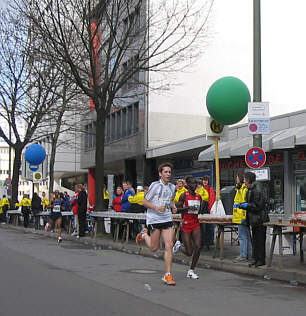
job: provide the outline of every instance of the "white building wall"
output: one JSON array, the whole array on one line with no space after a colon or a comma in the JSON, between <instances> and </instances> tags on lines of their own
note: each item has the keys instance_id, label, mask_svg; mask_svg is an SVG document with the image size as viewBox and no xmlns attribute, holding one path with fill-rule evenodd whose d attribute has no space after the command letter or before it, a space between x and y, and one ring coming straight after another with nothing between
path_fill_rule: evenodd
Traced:
<instances>
[{"instance_id":1,"label":"white building wall","mask_svg":"<svg viewBox=\"0 0 306 316\"><path fill-rule=\"evenodd\" d=\"M148 136L149 148L165 145L174 142L189 138L200 135L205 133L205 115L193 115L174 113L153 112L149 112L148 132Z\"/></svg>"}]
</instances>

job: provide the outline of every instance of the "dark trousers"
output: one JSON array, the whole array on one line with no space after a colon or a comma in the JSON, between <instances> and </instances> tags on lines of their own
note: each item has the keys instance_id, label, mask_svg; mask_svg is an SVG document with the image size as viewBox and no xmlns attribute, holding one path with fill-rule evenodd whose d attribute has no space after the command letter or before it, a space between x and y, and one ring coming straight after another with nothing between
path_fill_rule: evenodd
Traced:
<instances>
[{"instance_id":1,"label":"dark trousers","mask_svg":"<svg viewBox=\"0 0 306 316\"><path fill-rule=\"evenodd\" d=\"M79 235L80 237L84 237L85 236L86 224L86 212L83 212L79 210L78 216L79 222Z\"/></svg>"},{"instance_id":2,"label":"dark trousers","mask_svg":"<svg viewBox=\"0 0 306 316\"><path fill-rule=\"evenodd\" d=\"M34 227L37 231L39 229L39 225L40 219L39 215L34 215Z\"/></svg>"},{"instance_id":3,"label":"dark trousers","mask_svg":"<svg viewBox=\"0 0 306 316\"><path fill-rule=\"evenodd\" d=\"M29 212L22 212L24 220L24 226L26 229L29 225Z\"/></svg>"},{"instance_id":4,"label":"dark trousers","mask_svg":"<svg viewBox=\"0 0 306 316\"><path fill-rule=\"evenodd\" d=\"M259 262L265 263L266 251L265 247L266 241L266 226L260 225L254 225L256 226L252 226L252 241L253 255L253 259L256 261L261 261Z\"/></svg>"}]
</instances>

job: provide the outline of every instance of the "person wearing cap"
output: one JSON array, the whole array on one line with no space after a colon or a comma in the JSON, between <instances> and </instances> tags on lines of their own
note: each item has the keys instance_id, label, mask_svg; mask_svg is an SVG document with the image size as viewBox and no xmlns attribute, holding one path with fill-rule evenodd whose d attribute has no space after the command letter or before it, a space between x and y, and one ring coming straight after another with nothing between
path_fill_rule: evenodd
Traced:
<instances>
[{"instance_id":1,"label":"person wearing cap","mask_svg":"<svg viewBox=\"0 0 306 316\"><path fill-rule=\"evenodd\" d=\"M136 194L133 196L129 196L127 200L131 203L128 212L135 213L144 213L146 209L143 205L144 195L145 195L143 186L139 185L136 189ZM142 227L144 223L143 220L134 220L131 234L136 236L143 227Z\"/></svg>"},{"instance_id":2,"label":"person wearing cap","mask_svg":"<svg viewBox=\"0 0 306 316\"><path fill-rule=\"evenodd\" d=\"M145 211L145 209L143 206L144 194L144 190L143 186L139 185L136 189L136 193L134 196L130 196L129 195L128 200L131 204L128 210L130 212L141 213Z\"/></svg>"}]
</instances>

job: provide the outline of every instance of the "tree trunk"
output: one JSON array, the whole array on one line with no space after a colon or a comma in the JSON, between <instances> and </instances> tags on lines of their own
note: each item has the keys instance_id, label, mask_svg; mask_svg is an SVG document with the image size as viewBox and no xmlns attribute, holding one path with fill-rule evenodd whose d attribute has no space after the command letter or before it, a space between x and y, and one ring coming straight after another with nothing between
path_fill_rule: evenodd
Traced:
<instances>
[{"instance_id":1,"label":"tree trunk","mask_svg":"<svg viewBox=\"0 0 306 316\"><path fill-rule=\"evenodd\" d=\"M54 136L52 139L51 150L51 152L49 166L49 200L50 200L52 192L54 191L54 170L55 160L56 150L57 140L58 139L54 140Z\"/></svg>"},{"instance_id":2,"label":"tree trunk","mask_svg":"<svg viewBox=\"0 0 306 316\"><path fill-rule=\"evenodd\" d=\"M19 179L19 175L21 164L22 147L17 145L17 146L14 147L14 159L13 168L12 187L12 199L13 205L15 208L15 203L19 202L18 201L18 195Z\"/></svg>"},{"instance_id":3,"label":"tree trunk","mask_svg":"<svg viewBox=\"0 0 306 316\"><path fill-rule=\"evenodd\" d=\"M97 111L96 132L96 141L95 164L95 201L96 199L95 211L104 211L104 196L103 192L104 184L104 145L105 123L105 118L103 113L97 113L103 111L99 110L101 111ZM97 232L105 233L105 229L104 218L98 221Z\"/></svg>"},{"instance_id":4,"label":"tree trunk","mask_svg":"<svg viewBox=\"0 0 306 316\"><path fill-rule=\"evenodd\" d=\"M105 119L104 115L101 110L97 111L96 132L96 142L95 163L96 167L95 172L95 180L96 184L95 189L96 204L95 209L97 211L104 211L104 197L103 193L104 183L104 145L105 123Z\"/></svg>"}]
</instances>

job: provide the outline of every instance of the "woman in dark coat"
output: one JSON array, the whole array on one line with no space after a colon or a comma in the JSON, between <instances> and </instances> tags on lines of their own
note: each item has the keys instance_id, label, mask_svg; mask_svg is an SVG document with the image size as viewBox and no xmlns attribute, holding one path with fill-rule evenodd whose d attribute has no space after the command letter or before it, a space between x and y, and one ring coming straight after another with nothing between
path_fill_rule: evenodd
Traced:
<instances>
[{"instance_id":1,"label":"woman in dark coat","mask_svg":"<svg viewBox=\"0 0 306 316\"><path fill-rule=\"evenodd\" d=\"M39 217L38 213L42 211L42 201L41 199L36 192L33 195L31 203L32 213L34 216L34 227L35 229L39 229Z\"/></svg>"},{"instance_id":2,"label":"woman in dark coat","mask_svg":"<svg viewBox=\"0 0 306 316\"><path fill-rule=\"evenodd\" d=\"M85 236L86 224L87 204L87 194L83 185L81 184L78 185L79 190L78 199L77 198L78 208L79 228L79 237L83 237Z\"/></svg>"}]
</instances>

